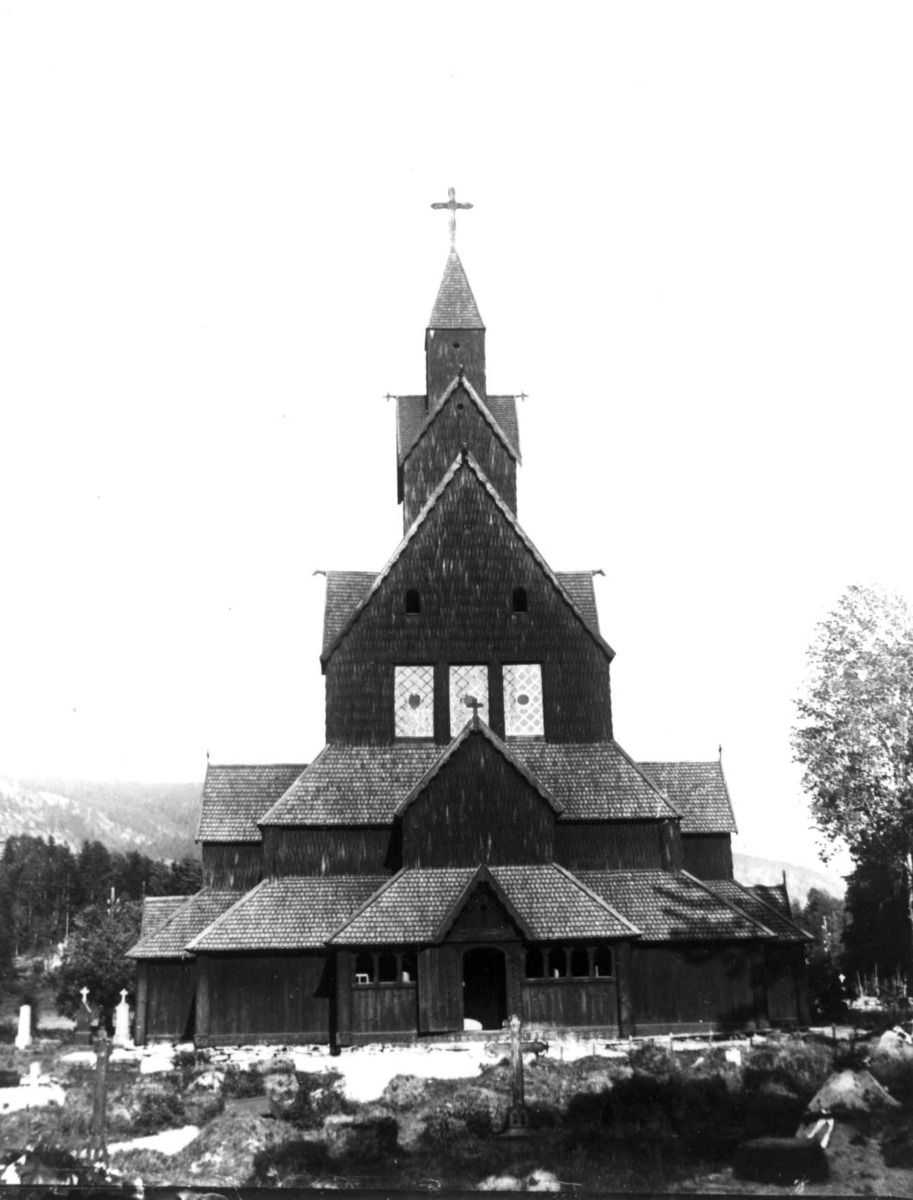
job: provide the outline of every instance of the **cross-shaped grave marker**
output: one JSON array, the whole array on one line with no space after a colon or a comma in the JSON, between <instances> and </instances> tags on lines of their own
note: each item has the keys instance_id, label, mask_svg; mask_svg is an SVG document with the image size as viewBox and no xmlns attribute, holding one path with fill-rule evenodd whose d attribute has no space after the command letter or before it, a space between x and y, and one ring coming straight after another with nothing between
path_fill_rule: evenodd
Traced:
<instances>
[{"instance_id":1,"label":"cross-shaped grave marker","mask_svg":"<svg viewBox=\"0 0 913 1200\"><path fill-rule=\"evenodd\" d=\"M548 1043L539 1040L521 1041L522 1022L516 1013L509 1020L510 1041L511 1087L511 1103L508 1110L506 1127L501 1136L516 1138L530 1136L528 1110L525 1102L523 1064L523 1053L541 1053L548 1049Z\"/></svg>"}]
</instances>

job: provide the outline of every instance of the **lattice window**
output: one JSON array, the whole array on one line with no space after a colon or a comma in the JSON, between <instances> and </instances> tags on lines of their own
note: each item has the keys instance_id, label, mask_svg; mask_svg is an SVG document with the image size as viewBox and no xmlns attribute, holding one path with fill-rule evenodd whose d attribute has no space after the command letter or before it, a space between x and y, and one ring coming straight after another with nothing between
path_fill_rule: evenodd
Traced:
<instances>
[{"instance_id":1,"label":"lattice window","mask_svg":"<svg viewBox=\"0 0 913 1200\"><path fill-rule=\"evenodd\" d=\"M395 712L395 736L403 738L432 738L434 731L433 712L434 670L432 665L395 666L394 708Z\"/></svg>"},{"instance_id":2,"label":"lattice window","mask_svg":"<svg viewBox=\"0 0 913 1200\"><path fill-rule=\"evenodd\" d=\"M505 718L505 731L507 736L543 736L544 730L541 666L537 664L505 665L503 670Z\"/></svg>"},{"instance_id":3,"label":"lattice window","mask_svg":"<svg viewBox=\"0 0 913 1200\"><path fill-rule=\"evenodd\" d=\"M450 735L454 738L473 717L473 708L466 704L466 698L473 698L479 702L478 714L487 725L489 721L488 696L488 669L486 665L462 665L450 667Z\"/></svg>"}]
</instances>

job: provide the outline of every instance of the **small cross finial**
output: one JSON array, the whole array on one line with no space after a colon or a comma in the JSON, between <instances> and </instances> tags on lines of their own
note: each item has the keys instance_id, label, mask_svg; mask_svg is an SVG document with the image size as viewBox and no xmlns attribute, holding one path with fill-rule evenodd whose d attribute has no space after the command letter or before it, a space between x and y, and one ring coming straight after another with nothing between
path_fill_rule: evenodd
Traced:
<instances>
[{"instance_id":1,"label":"small cross finial","mask_svg":"<svg viewBox=\"0 0 913 1200\"><path fill-rule=\"evenodd\" d=\"M525 401L528 397L528 395L524 392L522 392L518 394L518 398L522 401L526 402Z\"/></svg>"},{"instance_id":2,"label":"small cross finial","mask_svg":"<svg viewBox=\"0 0 913 1200\"><path fill-rule=\"evenodd\" d=\"M390 400L395 398L396 397L392 394L388 392L384 396L385 401L389 402Z\"/></svg>"},{"instance_id":3,"label":"small cross finial","mask_svg":"<svg viewBox=\"0 0 913 1200\"><path fill-rule=\"evenodd\" d=\"M450 243L452 248L455 247L456 223L456 209L472 209L473 203L467 203L457 202L455 196L455 189L452 187L448 189L448 201L432 203L431 207L434 209L449 209L451 214L449 223L450 233Z\"/></svg>"},{"instance_id":4,"label":"small cross finial","mask_svg":"<svg viewBox=\"0 0 913 1200\"><path fill-rule=\"evenodd\" d=\"M484 703L471 694L468 694L463 697L463 701L467 706L473 710L473 726L478 728L479 718L479 710Z\"/></svg>"}]
</instances>

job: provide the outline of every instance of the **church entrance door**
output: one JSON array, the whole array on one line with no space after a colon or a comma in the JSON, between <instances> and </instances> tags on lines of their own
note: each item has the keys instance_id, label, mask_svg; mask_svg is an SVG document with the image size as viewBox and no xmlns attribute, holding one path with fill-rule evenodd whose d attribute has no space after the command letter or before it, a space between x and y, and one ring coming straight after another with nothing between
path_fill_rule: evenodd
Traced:
<instances>
[{"instance_id":1,"label":"church entrance door","mask_svg":"<svg viewBox=\"0 0 913 1200\"><path fill-rule=\"evenodd\" d=\"M490 947L475 947L463 953L463 998L464 1018L477 1020L484 1030L499 1029L507 1018L507 989L505 956L503 951Z\"/></svg>"}]
</instances>

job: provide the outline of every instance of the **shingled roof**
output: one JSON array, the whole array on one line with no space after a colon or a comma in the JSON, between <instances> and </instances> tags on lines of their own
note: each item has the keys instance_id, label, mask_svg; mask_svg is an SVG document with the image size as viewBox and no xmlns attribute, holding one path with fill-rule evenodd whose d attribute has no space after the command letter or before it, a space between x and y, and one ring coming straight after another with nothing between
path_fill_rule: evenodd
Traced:
<instances>
[{"instance_id":1,"label":"shingled roof","mask_svg":"<svg viewBox=\"0 0 913 1200\"><path fill-rule=\"evenodd\" d=\"M141 937L143 938L161 928L187 901L187 896L180 896L144 897L141 918Z\"/></svg>"},{"instance_id":2,"label":"shingled roof","mask_svg":"<svg viewBox=\"0 0 913 1200\"><path fill-rule=\"evenodd\" d=\"M671 873L658 870L633 871L578 871L578 877L640 929L645 939L651 941L714 941L770 939L775 936L769 924L756 920L686 872Z\"/></svg>"},{"instance_id":3,"label":"shingled roof","mask_svg":"<svg viewBox=\"0 0 913 1200\"><path fill-rule=\"evenodd\" d=\"M198 934L188 946L193 951L221 952L252 950L305 950L323 946L336 928L387 880L384 876L328 876L324 877L286 877L263 881L240 900L235 892L235 905Z\"/></svg>"},{"instance_id":4,"label":"shingled roof","mask_svg":"<svg viewBox=\"0 0 913 1200\"><path fill-rule=\"evenodd\" d=\"M257 822L301 774L307 764L255 765L222 765L208 764L203 792L201 813L197 836L197 841L214 842L261 842L261 837Z\"/></svg>"},{"instance_id":5,"label":"shingled roof","mask_svg":"<svg viewBox=\"0 0 913 1200\"><path fill-rule=\"evenodd\" d=\"M785 880L783 883L774 885L755 884L746 886L759 897L787 918L791 919L792 912Z\"/></svg>"},{"instance_id":6,"label":"shingled roof","mask_svg":"<svg viewBox=\"0 0 913 1200\"><path fill-rule=\"evenodd\" d=\"M368 594L379 572L349 571L328 571L326 575L326 589L322 648L326 648L332 643L358 605Z\"/></svg>"},{"instance_id":7,"label":"shingled roof","mask_svg":"<svg viewBox=\"0 0 913 1200\"><path fill-rule=\"evenodd\" d=\"M494 414L466 376L460 374L451 381L424 422L416 432L411 442L406 444L401 453L401 463L405 460L437 418L456 391L461 390L471 401L509 454L519 463L521 459L518 447L511 442L505 430L501 427Z\"/></svg>"},{"instance_id":8,"label":"shingled roof","mask_svg":"<svg viewBox=\"0 0 913 1200\"><path fill-rule=\"evenodd\" d=\"M220 891L205 889L191 897L180 897L181 904L169 919L151 933L144 935L126 955L135 959L190 958L185 948L191 940L239 900L238 891Z\"/></svg>"},{"instance_id":9,"label":"shingled roof","mask_svg":"<svg viewBox=\"0 0 913 1200\"><path fill-rule=\"evenodd\" d=\"M425 423L429 418L427 399L425 395L397 396L397 460L401 465L407 452L414 444ZM520 458L520 438L515 395L486 395L485 405Z\"/></svg>"},{"instance_id":10,"label":"shingled roof","mask_svg":"<svg viewBox=\"0 0 913 1200\"><path fill-rule=\"evenodd\" d=\"M614 938L636 936L637 930L602 899L567 871L552 863L515 867L504 866L409 869L398 873L329 940L332 945L383 944L404 944L439 941L476 882L491 876L523 924L527 935L536 940L585 937Z\"/></svg>"},{"instance_id":11,"label":"shingled roof","mask_svg":"<svg viewBox=\"0 0 913 1200\"><path fill-rule=\"evenodd\" d=\"M517 537L596 644L612 660L614 651L600 634L588 622L545 560L519 524L515 516L501 498L471 453L464 450L454 461L426 502L422 510L365 597L358 605L330 645L322 650L321 659L324 666L360 614L383 585L384 580L420 530L430 514L462 470L470 471L489 496Z\"/></svg>"},{"instance_id":12,"label":"shingled roof","mask_svg":"<svg viewBox=\"0 0 913 1200\"><path fill-rule=\"evenodd\" d=\"M780 942L813 942L815 938L800 927L775 906L769 903L752 888L742 885L735 880L707 880L705 884L718 894L733 903L753 918L770 928Z\"/></svg>"},{"instance_id":13,"label":"shingled roof","mask_svg":"<svg viewBox=\"0 0 913 1200\"><path fill-rule=\"evenodd\" d=\"M428 325L428 329L485 329L480 314L461 261L455 249L451 248L437 296Z\"/></svg>"},{"instance_id":14,"label":"shingled roof","mask_svg":"<svg viewBox=\"0 0 913 1200\"><path fill-rule=\"evenodd\" d=\"M641 762L640 767L651 776L667 794L672 802L682 813L681 834L736 833L737 829L733 810L721 764L717 761L705 762Z\"/></svg>"}]
</instances>

